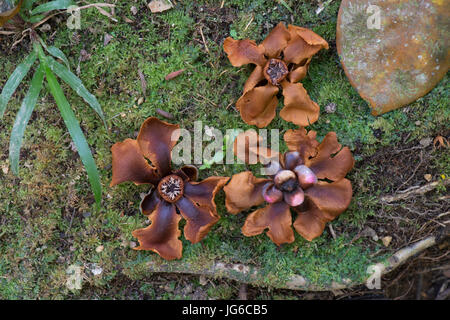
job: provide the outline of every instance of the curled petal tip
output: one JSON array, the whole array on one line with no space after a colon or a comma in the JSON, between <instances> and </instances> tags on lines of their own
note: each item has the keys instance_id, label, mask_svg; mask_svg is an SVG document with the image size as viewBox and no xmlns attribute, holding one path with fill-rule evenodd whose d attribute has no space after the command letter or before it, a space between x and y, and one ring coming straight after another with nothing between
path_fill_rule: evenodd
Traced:
<instances>
[{"instance_id":1,"label":"curled petal tip","mask_svg":"<svg viewBox=\"0 0 450 320\"><path fill-rule=\"evenodd\" d=\"M284 201L293 207L296 207L302 204L304 201L305 196L303 190L300 188L298 188L294 191L289 193L284 193Z\"/></svg>"},{"instance_id":2,"label":"curled petal tip","mask_svg":"<svg viewBox=\"0 0 450 320\"><path fill-rule=\"evenodd\" d=\"M262 190L263 196L265 201L269 203L274 203L280 201L283 197L283 193L275 187L272 183L267 183L263 188L263 192Z\"/></svg>"},{"instance_id":3,"label":"curled petal tip","mask_svg":"<svg viewBox=\"0 0 450 320\"><path fill-rule=\"evenodd\" d=\"M317 177L311 169L304 165L300 165L296 167L295 167L294 171L297 175L298 181L299 181L302 188L306 188L311 186L317 183L318 182L318 178Z\"/></svg>"}]
</instances>

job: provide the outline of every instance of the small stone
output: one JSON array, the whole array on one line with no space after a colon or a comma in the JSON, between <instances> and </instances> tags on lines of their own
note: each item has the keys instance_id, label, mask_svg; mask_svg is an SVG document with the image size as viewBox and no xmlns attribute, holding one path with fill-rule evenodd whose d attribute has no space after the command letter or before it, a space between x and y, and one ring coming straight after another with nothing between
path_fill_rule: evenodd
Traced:
<instances>
[{"instance_id":1,"label":"small stone","mask_svg":"<svg viewBox=\"0 0 450 320\"><path fill-rule=\"evenodd\" d=\"M38 29L42 32L46 32L51 31L51 27L50 24L46 23L47 24L41 25L43 26Z\"/></svg>"},{"instance_id":2,"label":"small stone","mask_svg":"<svg viewBox=\"0 0 450 320\"><path fill-rule=\"evenodd\" d=\"M205 286L207 284L207 280L205 276L203 275L201 275L199 279L199 281L200 285Z\"/></svg>"},{"instance_id":3,"label":"small stone","mask_svg":"<svg viewBox=\"0 0 450 320\"><path fill-rule=\"evenodd\" d=\"M426 138L424 138L419 141L420 145L424 147L427 147L432 143L433 139L428 137Z\"/></svg>"},{"instance_id":4,"label":"small stone","mask_svg":"<svg viewBox=\"0 0 450 320\"><path fill-rule=\"evenodd\" d=\"M360 235L363 237L370 237L373 239L371 240L378 241L379 239L379 238L375 231L371 228L370 227L366 227L361 233Z\"/></svg>"},{"instance_id":5,"label":"small stone","mask_svg":"<svg viewBox=\"0 0 450 320\"><path fill-rule=\"evenodd\" d=\"M98 253L101 253L104 249L104 247L105 246L101 245L99 246L94 250Z\"/></svg>"},{"instance_id":6,"label":"small stone","mask_svg":"<svg viewBox=\"0 0 450 320\"><path fill-rule=\"evenodd\" d=\"M337 107L336 103L330 103L325 106L325 111L328 113L334 113L336 111L336 107Z\"/></svg>"},{"instance_id":7,"label":"small stone","mask_svg":"<svg viewBox=\"0 0 450 320\"><path fill-rule=\"evenodd\" d=\"M425 174L424 177L425 180L429 182L432 180L432 175L430 174Z\"/></svg>"},{"instance_id":8,"label":"small stone","mask_svg":"<svg viewBox=\"0 0 450 320\"><path fill-rule=\"evenodd\" d=\"M423 123L419 120L417 120L415 123L416 126L419 126Z\"/></svg>"},{"instance_id":9,"label":"small stone","mask_svg":"<svg viewBox=\"0 0 450 320\"><path fill-rule=\"evenodd\" d=\"M136 7L134 6L133 5L130 9L130 10L133 15L136 15L138 11Z\"/></svg>"},{"instance_id":10,"label":"small stone","mask_svg":"<svg viewBox=\"0 0 450 320\"><path fill-rule=\"evenodd\" d=\"M87 218L91 216L91 213L89 212L83 212L82 214L84 218Z\"/></svg>"},{"instance_id":11,"label":"small stone","mask_svg":"<svg viewBox=\"0 0 450 320\"><path fill-rule=\"evenodd\" d=\"M140 105L144 102L144 98L142 97L141 96L138 100L137 104Z\"/></svg>"},{"instance_id":12,"label":"small stone","mask_svg":"<svg viewBox=\"0 0 450 320\"><path fill-rule=\"evenodd\" d=\"M9 170L9 168L8 164L2 164L2 171L5 175L8 174Z\"/></svg>"},{"instance_id":13,"label":"small stone","mask_svg":"<svg viewBox=\"0 0 450 320\"><path fill-rule=\"evenodd\" d=\"M392 240L392 237L390 236L385 236L387 237L383 237L382 240L383 243L385 247L388 247Z\"/></svg>"},{"instance_id":14,"label":"small stone","mask_svg":"<svg viewBox=\"0 0 450 320\"><path fill-rule=\"evenodd\" d=\"M137 245L134 241L130 241L129 244L130 248L135 248Z\"/></svg>"}]
</instances>

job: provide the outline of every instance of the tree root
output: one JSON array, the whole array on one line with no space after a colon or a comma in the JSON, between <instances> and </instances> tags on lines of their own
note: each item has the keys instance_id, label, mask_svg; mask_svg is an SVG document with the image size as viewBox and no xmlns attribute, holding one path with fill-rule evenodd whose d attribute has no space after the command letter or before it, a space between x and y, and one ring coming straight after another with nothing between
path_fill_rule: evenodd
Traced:
<instances>
[{"instance_id":1,"label":"tree root","mask_svg":"<svg viewBox=\"0 0 450 320\"><path fill-rule=\"evenodd\" d=\"M184 263L158 264L151 262L147 265L151 272L163 272L201 275L216 278L225 278L241 282L260 286L264 284L261 273L256 267L240 264L230 264L217 262L201 270L194 270ZM393 270L415 255L436 244L437 240L437 236L430 236L422 240L414 243L398 251L387 259L373 265L368 266L368 270L372 270L377 272L379 277ZM283 284L276 284L271 286L281 289L286 289L310 291L326 291L342 289L347 289L357 285L368 283L373 275L368 274L364 282L357 283L350 280L345 280L341 283L333 282L328 286L319 286L310 282L304 277L300 275L294 275Z\"/></svg>"},{"instance_id":2,"label":"tree root","mask_svg":"<svg viewBox=\"0 0 450 320\"><path fill-rule=\"evenodd\" d=\"M450 184L450 179L444 179L446 180L432 182L422 186L416 186L394 195L390 195L381 197L380 199L382 202L389 203L401 200L406 199L414 195L419 195L424 194L435 189L436 188L441 185L446 186Z\"/></svg>"}]
</instances>

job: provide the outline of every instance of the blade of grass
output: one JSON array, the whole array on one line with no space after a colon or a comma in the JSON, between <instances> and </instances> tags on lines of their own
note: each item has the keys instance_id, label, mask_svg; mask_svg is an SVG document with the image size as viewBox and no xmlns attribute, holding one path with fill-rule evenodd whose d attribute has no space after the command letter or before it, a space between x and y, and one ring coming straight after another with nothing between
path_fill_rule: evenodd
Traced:
<instances>
[{"instance_id":1,"label":"blade of grass","mask_svg":"<svg viewBox=\"0 0 450 320\"><path fill-rule=\"evenodd\" d=\"M53 56L57 58L62 60L64 62L68 69L70 69L70 65L68 60L64 53L58 48L53 46L51 46L46 48L46 50Z\"/></svg>"},{"instance_id":2,"label":"blade of grass","mask_svg":"<svg viewBox=\"0 0 450 320\"><path fill-rule=\"evenodd\" d=\"M21 64L18 65L9 78L6 83L4 87L0 96L0 119L2 119L8 102L20 83L28 72L35 61L37 57L35 52L33 50L24 60Z\"/></svg>"},{"instance_id":3,"label":"blade of grass","mask_svg":"<svg viewBox=\"0 0 450 320\"><path fill-rule=\"evenodd\" d=\"M70 6L75 4L72 0L55 0L40 5L35 8L31 11L31 15L47 12L54 10L59 10L66 9Z\"/></svg>"},{"instance_id":4,"label":"blade of grass","mask_svg":"<svg viewBox=\"0 0 450 320\"><path fill-rule=\"evenodd\" d=\"M35 106L39 96L43 83L44 76L44 72L41 66L39 66L32 78L30 87L23 101L19 111L17 114L14 125L12 131L10 140L9 155L10 163L12 171L15 175L18 175L18 168L20 153L21 148L25 129L27 125Z\"/></svg>"},{"instance_id":5,"label":"blade of grass","mask_svg":"<svg viewBox=\"0 0 450 320\"><path fill-rule=\"evenodd\" d=\"M45 49L45 50L53 56L57 58L62 60L66 65L69 70L70 70L70 67L69 62L67 58L63 52L58 48L53 46L48 47L44 41L43 41L40 37L39 40L41 44Z\"/></svg>"},{"instance_id":6,"label":"blade of grass","mask_svg":"<svg viewBox=\"0 0 450 320\"><path fill-rule=\"evenodd\" d=\"M94 95L91 94L85 87L80 79L63 65L59 63L51 57L47 57L48 65L52 71L73 89L80 96L89 104L94 111L96 111L102 120L106 129L107 129L106 118L105 120L104 114L100 105Z\"/></svg>"},{"instance_id":7,"label":"blade of grass","mask_svg":"<svg viewBox=\"0 0 450 320\"><path fill-rule=\"evenodd\" d=\"M40 61L44 69L51 94L54 98L71 137L77 149L88 175L92 191L93 191L96 203L99 205L101 201L101 185L98 170L90 150L89 146L81 129L79 123L66 98L62 89L57 80L55 75L47 64L47 56L45 56L42 48L36 41L34 44L38 51Z\"/></svg>"}]
</instances>

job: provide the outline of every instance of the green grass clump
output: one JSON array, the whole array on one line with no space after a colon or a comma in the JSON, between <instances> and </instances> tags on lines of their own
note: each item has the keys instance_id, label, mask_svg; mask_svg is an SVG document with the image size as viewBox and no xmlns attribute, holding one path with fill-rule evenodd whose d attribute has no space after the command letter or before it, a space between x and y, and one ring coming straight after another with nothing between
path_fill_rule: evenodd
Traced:
<instances>
[{"instance_id":1,"label":"green grass clump","mask_svg":"<svg viewBox=\"0 0 450 320\"><path fill-rule=\"evenodd\" d=\"M76 107L85 104L75 93L67 97L85 133L100 172L104 193L102 206L98 212L93 210L94 200L80 159L70 146L70 137L51 97L47 95L40 97L25 134L21 157L21 178L16 178L8 170L8 143L13 121L25 93L23 87L15 94L0 125L0 189L0 295L4 299L85 297L92 292L109 292L108 298L183 298L177 283L164 294L152 280L149 264L169 270L199 272L216 262L241 263L257 267L260 272L255 284L272 287L283 285L294 274L301 275L319 287L345 281L360 282L366 275L366 267L376 259L371 256L379 249L366 239L352 240L368 219L377 214L380 195L391 192L389 188L379 188L378 176L381 168L363 160L385 148L396 148L405 136L410 143L438 133L443 134L450 117L448 106L449 92L448 75L427 95L409 106L374 118L367 104L350 85L341 67L334 44L339 1L332 1L319 16L315 14L316 2L284 0L294 13L278 2L233 0L220 7L221 1L178 1L173 9L159 14L150 14L145 1L116 3L117 24L93 8L82 11L82 30L69 30L64 23L52 25L57 32L42 35L47 43L60 48L68 58L73 73L80 64L80 77L87 89L95 95L103 109L110 130L106 131L100 118L90 109ZM110 148L115 142L134 137L143 121L150 116L155 116L158 108L172 113L181 127L191 130L196 120L221 130L237 128L245 130L251 128L243 122L234 106L251 71L251 66L233 68L222 49L223 39L230 35L262 41L273 26L281 21L311 28L330 42L330 49L315 56L303 84L313 100L321 106L320 118L310 129L317 130L319 141L330 131L335 131L341 143L351 147L357 164L348 177L354 186L354 198L348 210L332 223L336 230L347 230L333 239L327 229L321 237L309 243L297 235L294 243L276 247L265 234L247 239L240 231L248 211L234 216L225 212L223 191L217 197L218 211L222 218L201 243L193 245L183 238L183 260L168 262L151 252L136 252L130 248L135 240L130 231L145 226L146 217L139 215L140 193L147 193L148 187L125 183L110 189L111 167ZM24 41L11 55L0 55L0 88L28 50L28 43ZM200 179L213 175L229 176L248 169L245 165L215 165L200 172ZM67 269L72 265L82 266L83 289L72 291L66 287ZM436 157L430 168L448 176L450 165L447 158L436 151ZM232 289L224 285L214 289L205 289L210 298L230 298ZM276 117L266 129L280 129L282 134L295 126ZM132 294L118 289L118 279L141 283ZM186 68L184 73L170 81L163 80L167 73ZM146 96L142 92L138 70L144 74L147 83ZM325 113L325 105L336 103L336 113ZM102 272L95 276L91 271L93 263L102 268ZM103 40L106 32L114 38L105 47ZM134 5L139 9L135 17L129 9ZM82 49L90 55L87 59L80 59ZM199 29L205 35L206 51ZM126 24L124 16L135 22ZM136 102L142 97L146 98L141 105ZM256 166L250 166L254 173L258 173ZM63 85L64 92L71 91Z\"/></svg>"}]
</instances>

